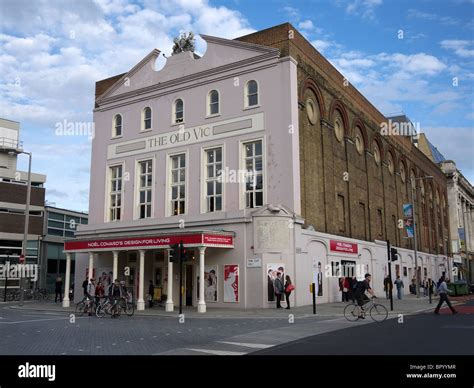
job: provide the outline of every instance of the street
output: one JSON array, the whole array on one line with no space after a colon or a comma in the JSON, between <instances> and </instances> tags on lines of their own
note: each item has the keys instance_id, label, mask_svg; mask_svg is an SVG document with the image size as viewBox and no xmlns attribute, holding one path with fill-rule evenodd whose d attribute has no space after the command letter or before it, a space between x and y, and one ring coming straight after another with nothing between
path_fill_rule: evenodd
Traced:
<instances>
[{"instance_id":1,"label":"street","mask_svg":"<svg viewBox=\"0 0 474 388\"><path fill-rule=\"evenodd\" d=\"M404 317L403 323L398 323L397 319L388 320L382 323L359 326L355 325L345 330L340 330L305 338L301 340L257 352L254 354L267 355L283 354L288 355L434 355L474 355L474 300L470 300L465 305L455 306L459 313L453 316L445 306L440 315L436 315L431 312L426 312Z\"/></svg>"}]
</instances>

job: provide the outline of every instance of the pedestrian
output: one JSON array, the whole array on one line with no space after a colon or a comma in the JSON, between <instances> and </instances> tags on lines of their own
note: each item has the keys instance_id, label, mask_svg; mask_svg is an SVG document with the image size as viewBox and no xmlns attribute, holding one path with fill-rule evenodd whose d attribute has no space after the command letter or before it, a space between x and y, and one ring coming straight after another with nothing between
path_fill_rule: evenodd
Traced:
<instances>
[{"instance_id":1,"label":"pedestrian","mask_svg":"<svg viewBox=\"0 0 474 388\"><path fill-rule=\"evenodd\" d=\"M120 284L118 280L119 279L115 279L110 288L110 291L109 295L110 299L112 302L111 314L111 318L117 318L118 316L117 312L117 308L120 298L122 298L123 294L123 289Z\"/></svg>"},{"instance_id":2,"label":"pedestrian","mask_svg":"<svg viewBox=\"0 0 474 388\"><path fill-rule=\"evenodd\" d=\"M401 280L400 276L397 276L397 277L394 283L395 283L397 290L397 297L400 301L402 299L403 295L404 284L402 278Z\"/></svg>"},{"instance_id":3,"label":"pedestrian","mask_svg":"<svg viewBox=\"0 0 474 388\"><path fill-rule=\"evenodd\" d=\"M86 277L82 284L82 286L85 298L87 295L87 290L89 282L89 281L88 277Z\"/></svg>"},{"instance_id":4,"label":"pedestrian","mask_svg":"<svg viewBox=\"0 0 474 388\"><path fill-rule=\"evenodd\" d=\"M290 277L287 274L285 278L286 279L285 286L284 285L286 299L287 305L286 309L290 309L290 297L291 293L295 288L291 281Z\"/></svg>"},{"instance_id":5,"label":"pedestrian","mask_svg":"<svg viewBox=\"0 0 474 388\"><path fill-rule=\"evenodd\" d=\"M96 286L95 291L95 298L96 306L98 306L101 298L104 296L105 292L104 287L101 280L100 282L100 279Z\"/></svg>"},{"instance_id":6,"label":"pedestrian","mask_svg":"<svg viewBox=\"0 0 474 388\"><path fill-rule=\"evenodd\" d=\"M450 309L453 315L458 313L457 312L452 306L449 300L448 296L448 292L453 292L449 290L448 290L446 281L448 280L443 275L440 279L438 283L437 292L439 296L439 302L434 312L434 313L438 315L441 307L444 302L446 302L446 303Z\"/></svg>"},{"instance_id":7,"label":"pedestrian","mask_svg":"<svg viewBox=\"0 0 474 388\"><path fill-rule=\"evenodd\" d=\"M343 286L344 282L344 277L340 277L339 280L339 290L341 293L341 299L343 303L345 300L345 295Z\"/></svg>"},{"instance_id":8,"label":"pedestrian","mask_svg":"<svg viewBox=\"0 0 474 388\"><path fill-rule=\"evenodd\" d=\"M151 280L149 281L148 296L149 308L152 308L153 306L154 288L153 280Z\"/></svg>"},{"instance_id":9,"label":"pedestrian","mask_svg":"<svg viewBox=\"0 0 474 388\"><path fill-rule=\"evenodd\" d=\"M87 290L87 296L89 300L89 311L88 315L91 316L94 309L95 297L96 294L95 289L96 289L95 284L95 279L93 278L91 278Z\"/></svg>"},{"instance_id":10,"label":"pedestrian","mask_svg":"<svg viewBox=\"0 0 474 388\"><path fill-rule=\"evenodd\" d=\"M390 276L387 275L384 279L383 283L384 287L384 290L386 294L386 299L390 299L390 294L393 288L393 285Z\"/></svg>"},{"instance_id":11,"label":"pedestrian","mask_svg":"<svg viewBox=\"0 0 474 388\"><path fill-rule=\"evenodd\" d=\"M355 293L357 288L357 284L358 282L355 276L353 276L350 280L350 298L351 298L353 303L355 303Z\"/></svg>"},{"instance_id":12,"label":"pedestrian","mask_svg":"<svg viewBox=\"0 0 474 388\"><path fill-rule=\"evenodd\" d=\"M426 298L428 295L428 289L429 289L428 285L428 281L426 276L425 276L423 281L423 285L424 295Z\"/></svg>"},{"instance_id":13,"label":"pedestrian","mask_svg":"<svg viewBox=\"0 0 474 388\"><path fill-rule=\"evenodd\" d=\"M55 302L56 304L59 296L60 303L62 303L62 290L63 284L61 276L56 278L55 289Z\"/></svg>"},{"instance_id":14,"label":"pedestrian","mask_svg":"<svg viewBox=\"0 0 474 388\"><path fill-rule=\"evenodd\" d=\"M278 271L277 276L277 277L274 282L274 288L276 296L276 307L277 309L282 308L281 304L281 300L284 292L284 285L281 277L283 273L279 272Z\"/></svg>"}]
</instances>

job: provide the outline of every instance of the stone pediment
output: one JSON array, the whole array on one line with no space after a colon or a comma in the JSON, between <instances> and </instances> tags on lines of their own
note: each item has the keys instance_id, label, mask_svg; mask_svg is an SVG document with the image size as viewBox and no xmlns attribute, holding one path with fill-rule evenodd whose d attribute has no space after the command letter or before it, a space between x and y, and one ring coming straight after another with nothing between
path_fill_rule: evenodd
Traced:
<instances>
[{"instance_id":1,"label":"stone pediment","mask_svg":"<svg viewBox=\"0 0 474 388\"><path fill-rule=\"evenodd\" d=\"M266 58L279 58L279 49L239 41L219 38L206 35L200 35L207 42L207 50L201 58L190 51L183 52L168 57L164 66L161 70L155 70L155 63L160 53L159 49L154 50L128 72L99 98L98 102L142 89L148 90L158 86L165 87L176 82L180 82L197 77L211 75L212 72L226 71L239 64L244 65Z\"/></svg>"},{"instance_id":2,"label":"stone pediment","mask_svg":"<svg viewBox=\"0 0 474 388\"><path fill-rule=\"evenodd\" d=\"M252 217L265 217L269 216L276 217L274 216L285 217L292 217L294 216L294 212L292 210L285 206L280 204L278 205L267 204L269 205L265 205L254 212L252 213Z\"/></svg>"}]
</instances>

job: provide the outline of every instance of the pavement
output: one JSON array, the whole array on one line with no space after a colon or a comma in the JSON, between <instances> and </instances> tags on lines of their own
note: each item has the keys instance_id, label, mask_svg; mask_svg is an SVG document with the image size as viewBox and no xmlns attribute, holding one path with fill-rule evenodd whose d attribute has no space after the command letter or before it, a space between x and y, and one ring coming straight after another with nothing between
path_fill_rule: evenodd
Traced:
<instances>
[{"instance_id":1,"label":"pavement","mask_svg":"<svg viewBox=\"0 0 474 388\"><path fill-rule=\"evenodd\" d=\"M64 309L59 304L30 301L19 307L16 303L0 303L0 354L11 355L213 355L242 355L260 351L275 349L282 345L330 333L344 333L355 328L367 327L369 331L375 326L385 324L373 323L370 319L349 322L342 316L346 303L317 304L317 315L312 315L312 305L289 310L265 309L224 309L208 307L208 313L200 314L194 309L184 308L184 320L179 317L177 311L170 313L158 307L138 312L132 317L122 316L117 319L90 317L75 317L74 306ZM414 315L423 315L430 319L435 314L422 314L432 311L438 302L434 297L431 306L426 298L415 298L408 296L401 301L394 300L394 311L390 313L388 322L393 325ZM453 304L463 303L473 297L456 301L452 298ZM389 308L389 302L385 299L376 300Z\"/></svg>"}]
</instances>

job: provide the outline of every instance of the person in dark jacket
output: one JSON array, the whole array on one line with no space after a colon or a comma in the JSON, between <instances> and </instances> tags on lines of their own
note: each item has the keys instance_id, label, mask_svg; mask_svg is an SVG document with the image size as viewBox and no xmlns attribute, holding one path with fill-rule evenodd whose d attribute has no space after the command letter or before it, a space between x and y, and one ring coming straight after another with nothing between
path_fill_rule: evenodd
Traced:
<instances>
[{"instance_id":1,"label":"person in dark jacket","mask_svg":"<svg viewBox=\"0 0 474 388\"><path fill-rule=\"evenodd\" d=\"M448 295L449 292L454 292L447 288L447 285L446 278L443 276L439 279L437 291L439 296L439 302L434 312L437 316L439 313L439 311L443 303L446 302L446 303L450 309L453 315L458 313L457 312L452 306L449 300Z\"/></svg>"},{"instance_id":2,"label":"person in dark jacket","mask_svg":"<svg viewBox=\"0 0 474 388\"><path fill-rule=\"evenodd\" d=\"M274 285L276 297L276 307L277 309L282 308L281 303L282 296L284 292L284 286L283 281L281 277L282 276L281 272L277 272L277 277L275 280Z\"/></svg>"},{"instance_id":3,"label":"person in dark jacket","mask_svg":"<svg viewBox=\"0 0 474 388\"><path fill-rule=\"evenodd\" d=\"M111 309L112 313L111 317L115 319L118 315L117 312L117 308L119 301L123 296L123 289L120 284L117 278L111 286L109 296L112 303L112 307Z\"/></svg>"},{"instance_id":4,"label":"person in dark jacket","mask_svg":"<svg viewBox=\"0 0 474 388\"><path fill-rule=\"evenodd\" d=\"M294 287L292 284L290 277L287 274L285 277L285 283L284 287L287 305L286 309L290 309L290 300L289 300L291 293L294 288Z\"/></svg>"},{"instance_id":5,"label":"person in dark jacket","mask_svg":"<svg viewBox=\"0 0 474 388\"><path fill-rule=\"evenodd\" d=\"M87 276L86 279L83 281L82 286L84 294L84 296L87 296L87 290L89 282L89 280Z\"/></svg>"},{"instance_id":6,"label":"person in dark jacket","mask_svg":"<svg viewBox=\"0 0 474 388\"><path fill-rule=\"evenodd\" d=\"M152 308L153 306L154 288L153 280L151 280L149 281L148 298L149 304L149 308Z\"/></svg>"},{"instance_id":7,"label":"person in dark jacket","mask_svg":"<svg viewBox=\"0 0 474 388\"><path fill-rule=\"evenodd\" d=\"M58 296L61 303L62 301L62 290L63 284L62 279L63 278L59 277L57 279L56 277L55 290L55 303L57 303L58 298Z\"/></svg>"}]
</instances>

